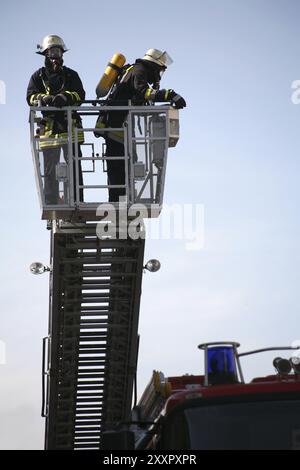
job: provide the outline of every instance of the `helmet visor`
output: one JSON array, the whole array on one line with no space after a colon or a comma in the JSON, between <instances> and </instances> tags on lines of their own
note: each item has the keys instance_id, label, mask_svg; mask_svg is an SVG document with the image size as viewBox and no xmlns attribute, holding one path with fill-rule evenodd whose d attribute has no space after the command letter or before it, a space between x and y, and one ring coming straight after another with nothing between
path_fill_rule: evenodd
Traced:
<instances>
[{"instance_id":1,"label":"helmet visor","mask_svg":"<svg viewBox=\"0 0 300 470\"><path fill-rule=\"evenodd\" d=\"M165 51L164 51L162 55L159 58L159 59L164 65L166 67L170 66L173 62L173 61L169 54Z\"/></svg>"}]
</instances>

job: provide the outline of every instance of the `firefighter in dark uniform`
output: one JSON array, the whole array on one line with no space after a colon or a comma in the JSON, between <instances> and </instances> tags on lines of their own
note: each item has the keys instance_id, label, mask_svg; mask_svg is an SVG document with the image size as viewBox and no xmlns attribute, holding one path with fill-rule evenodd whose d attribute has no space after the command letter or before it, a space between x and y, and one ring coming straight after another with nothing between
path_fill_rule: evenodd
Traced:
<instances>
[{"instance_id":1,"label":"firefighter in dark uniform","mask_svg":"<svg viewBox=\"0 0 300 470\"><path fill-rule=\"evenodd\" d=\"M45 56L45 66L37 70L30 79L27 91L27 101L30 106L36 105L40 102L42 106L51 106L59 108L66 106L78 106L85 97L85 92L79 75L73 70L63 65L63 55L67 50L64 41L58 36L54 35L50 35L45 37L37 53ZM67 113L62 111L50 111L48 112L43 112L43 119L40 127L39 142L39 148L43 151L44 161L44 191L46 204L57 204L59 201L59 186L56 177L56 166L60 159L61 150L63 150L65 160L68 161L68 133ZM73 127L82 128L80 118L75 112L72 118ZM78 136L79 147L78 151L79 157L81 156L80 145L84 140L83 132L79 131ZM79 163L79 184L82 184L82 175L81 166ZM55 139L50 141L46 139Z\"/></svg>"},{"instance_id":2,"label":"firefighter in dark uniform","mask_svg":"<svg viewBox=\"0 0 300 470\"><path fill-rule=\"evenodd\" d=\"M149 49L142 59L137 59L134 64L125 66L109 96L107 104L111 106L116 105L122 106L127 105L130 99L132 105L144 105L150 102L169 102L178 109L185 107L186 103L183 97L171 89L159 89L162 74L173 61L167 53L154 49ZM106 142L106 156L111 157L124 155L124 142L122 132L115 131L108 134L100 134L105 136ZM120 160L107 160L108 185L125 185L125 172L124 161ZM100 114L96 127L100 129L104 127L109 127L121 128L128 113L120 111L108 113L104 116ZM121 188L112 188L109 192L109 202L118 202L120 197L125 195L125 189Z\"/></svg>"}]
</instances>

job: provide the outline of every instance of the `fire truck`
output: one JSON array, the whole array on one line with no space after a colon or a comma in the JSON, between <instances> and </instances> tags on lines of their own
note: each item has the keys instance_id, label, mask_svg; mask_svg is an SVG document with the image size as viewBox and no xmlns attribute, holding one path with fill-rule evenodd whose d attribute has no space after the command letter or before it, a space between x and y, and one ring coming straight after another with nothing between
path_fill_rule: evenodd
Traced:
<instances>
[{"instance_id":1,"label":"fire truck","mask_svg":"<svg viewBox=\"0 0 300 470\"><path fill-rule=\"evenodd\" d=\"M198 345L204 351L205 363L204 375L186 375L166 378L161 372L155 371L139 402L132 412L132 423L129 430L121 430L113 435L109 433L105 437L108 447L112 447L115 438L116 448L128 448L166 451L175 450L220 450L295 449L300 450L300 359L295 350L290 360L277 356L272 363L277 373L268 376L254 378L250 383L245 383L239 358L247 355L270 351L298 349L290 347L272 347L238 354L239 344L234 342L219 342Z\"/></svg>"},{"instance_id":2,"label":"fire truck","mask_svg":"<svg viewBox=\"0 0 300 470\"><path fill-rule=\"evenodd\" d=\"M205 357L205 370L202 376L165 377L156 371L140 400L132 407L133 392L136 388L137 363L139 344L138 328L142 278L145 269L154 272L160 268L157 259L144 263L145 236L136 238L127 236L134 208L140 214L140 232L145 234L143 218L158 217L162 210L168 151L177 144L179 137L179 112L168 105L148 106L108 106L104 100L84 101L81 107L52 108L38 105L30 107L30 126L32 153L42 219L47 221L47 227L50 232L50 266L35 261L30 268L33 274L49 273L49 333L43 340L42 369L42 415L45 419L45 450L153 449L172 450L193 449L300 449L300 380L300 361L296 354L290 360L277 357L273 360L277 374L254 379L245 384L239 358L256 352L238 353L238 343L201 344ZM65 112L68 123L67 139L46 139L49 144L59 146L61 155L54 174L58 189L57 202L49 202L46 197L47 175L44 166L43 151L45 139L41 133L43 113L49 111ZM106 156L105 144L95 138L95 122L100 112L113 112L126 111L127 117L121 129L106 128L105 132L122 131L124 136L124 155L113 157ZM125 201L121 204L106 204L106 192L113 187L106 182L106 164L111 157L123 160L125 165ZM72 115L75 111L82 120L82 127L74 128ZM78 136L82 131L86 137L80 153ZM128 216L124 225L120 223L124 215Z\"/></svg>"}]
</instances>

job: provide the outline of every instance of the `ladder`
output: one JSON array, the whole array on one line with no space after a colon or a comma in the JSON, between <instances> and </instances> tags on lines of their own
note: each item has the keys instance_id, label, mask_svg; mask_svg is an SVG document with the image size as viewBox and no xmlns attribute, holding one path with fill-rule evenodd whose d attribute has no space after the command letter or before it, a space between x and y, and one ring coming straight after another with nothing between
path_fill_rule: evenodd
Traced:
<instances>
[{"instance_id":1,"label":"ladder","mask_svg":"<svg viewBox=\"0 0 300 470\"><path fill-rule=\"evenodd\" d=\"M103 215L97 210L103 208L102 191L114 188L123 188L125 195L126 214L131 218L135 208L142 217L158 217L162 208L168 149L175 146L179 138L179 118L178 111L169 106L108 106L106 102L92 100L83 102L81 107L63 107L68 124L67 139L45 138L41 132L46 111L63 112L60 108L34 106L30 107L30 130L33 161L42 219L47 220L51 231L51 257L48 336L43 340L42 397L42 416L46 417L45 449L77 450L83 449L98 450L105 446L103 432L118 431L130 418L138 355L138 325L145 240L143 236L136 239L121 236L122 229L118 223L116 237L98 236L96 220ZM120 156L107 156L104 145L95 138L95 122L100 112L124 112L126 117L122 128L105 128L103 136L111 131L123 131L124 151ZM116 158L123 161L125 169L124 184L113 186L106 183L105 166L109 160ZM45 169L43 144L48 143L62 146L54 175L46 174ZM45 187L54 179L59 187L53 202L47 200ZM110 207L120 215L121 204L113 203ZM74 113L84 121L82 126L74 123ZM78 142L78 135L83 132L85 137L84 144ZM85 176L80 183L80 171Z\"/></svg>"},{"instance_id":2,"label":"ladder","mask_svg":"<svg viewBox=\"0 0 300 470\"><path fill-rule=\"evenodd\" d=\"M138 323L144 251L144 239L133 240L129 238L125 240L98 239L95 225L82 223L80 229L51 230L51 248L52 270L50 277L50 302L49 335L44 342L44 354L43 389L48 388L43 403L43 414L46 418L45 448L66 450L101 449L101 432L115 428L124 421L129 419L132 401L132 392L136 373L138 350ZM48 339L48 360L46 361L46 343Z\"/></svg>"}]
</instances>

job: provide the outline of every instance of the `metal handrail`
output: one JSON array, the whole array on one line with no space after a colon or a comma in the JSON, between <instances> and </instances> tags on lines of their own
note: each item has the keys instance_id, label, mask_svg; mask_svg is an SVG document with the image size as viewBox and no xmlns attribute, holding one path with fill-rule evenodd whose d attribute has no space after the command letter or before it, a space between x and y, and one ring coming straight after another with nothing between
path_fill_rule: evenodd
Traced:
<instances>
[{"instance_id":1,"label":"metal handrail","mask_svg":"<svg viewBox=\"0 0 300 470\"><path fill-rule=\"evenodd\" d=\"M257 354L257 353L273 351L286 350L299 350L300 348L300 346L294 346L296 347L288 346L283 346L281 347L271 347L263 348L246 352L242 353L239 353L238 356L240 357L248 355Z\"/></svg>"},{"instance_id":2,"label":"metal handrail","mask_svg":"<svg viewBox=\"0 0 300 470\"><path fill-rule=\"evenodd\" d=\"M145 204L150 210L153 205L161 208L162 206L170 128L168 119L170 107L165 104L161 106L110 106L107 102L99 100L87 100L80 106L71 106L60 108L41 106L34 106L30 107L31 138L36 178L43 218L59 218L70 217L71 212L80 212L87 211L91 216L96 206L108 201L102 198L92 197L93 201L82 201L79 192L83 191L85 196L89 194L85 190L98 190L120 188L125 188L127 206L138 203ZM56 142L58 147L65 147L64 154L66 168L66 178L59 180L60 193L62 197L59 202L51 204L46 200L44 191L45 175L41 173L42 152L52 146L46 143ZM90 143L95 149L97 145L95 141L96 133L101 137L106 137L111 132L120 132L124 132L124 155L116 156L106 156L103 152L103 147L92 152L92 156L80 157L79 150L81 133L85 134L85 143ZM42 118L40 114L46 119L48 114L52 115L57 112L65 113L68 125L65 138L47 137L36 135L35 130ZM107 127L99 129L83 121L83 125L79 127L74 122L74 113L91 120L101 112L115 113L120 111L127 113L127 117L122 128ZM119 185L104 184L98 179L105 173L104 163L106 161L123 160L125 164L125 184ZM82 173L95 173L94 181L84 179L83 184L79 182L80 164L84 161L93 161L93 170ZM94 166L96 161L102 161L103 169ZM91 140L86 136L90 132ZM92 196L98 194L90 192Z\"/></svg>"},{"instance_id":3,"label":"metal handrail","mask_svg":"<svg viewBox=\"0 0 300 470\"><path fill-rule=\"evenodd\" d=\"M46 399L45 394L46 396L45 377L49 378L48 377L49 374L48 369L46 371L46 344L49 339L49 336L43 338L42 347L42 399L41 416L43 417L47 417L47 406Z\"/></svg>"}]
</instances>

